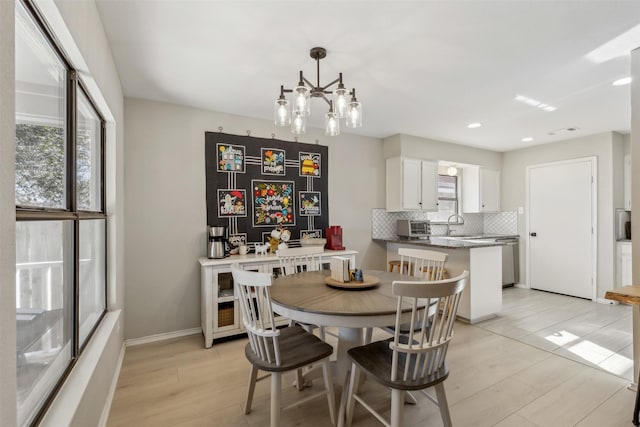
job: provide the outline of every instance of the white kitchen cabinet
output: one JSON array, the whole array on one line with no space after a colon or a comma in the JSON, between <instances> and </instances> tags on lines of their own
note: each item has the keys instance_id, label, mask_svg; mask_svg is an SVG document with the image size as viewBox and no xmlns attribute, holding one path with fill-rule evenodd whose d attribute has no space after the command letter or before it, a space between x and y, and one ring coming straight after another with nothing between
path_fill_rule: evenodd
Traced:
<instances>
[{"instance_id":1,"label":"white kitchen cabinet","mask_svg":"<svg viewBox=\"0 0 640 427\"><path fill-rule=\"evenodd\" d=\"M386 166L386 211L409 211L414 210L437 211L437 187L438 165L436 161L396 157L387 159Z\"/></svg>"},{"instance_id":2,"label":"white kitchen cabinet","mask_svg":"<svg viewBox=\"0 0 640 427\"><path fill-rule=\"evenodd\" d=\"M233 281L231 273L231 265L237 262L243 270L273 273L279 271L279 260L274 254L262 255L249 254L247 255L236 255L221 259L200 258L201 272L201 326L204 337L205 348L211 347L214 339L242 334L245 330L243 325L237 300L234 293ZM349 257L351 265L355 267L355 255L357 251L350 250L336 251L325 250L320 256L322 264L328 264L333 256L342 256ZM276 322L279 326L287 324L290 320L283 318L277 318Z\"/></svg>"},{"instance_id":3,"label":"white kitchen cabinet","mask_svg":"<svg viewBox=\"0 0 640 427\"><path fill-rule=\"evenodd\" d=\"M630 154L624 155L624 209L628 211L632 211L631 204L631 188L632 184L631 177L631 158Z\"/></svg>"},{"instance_id":4,"label":"white kitchen cabinet","mask_svg":"<svg viewBox=\"0 0 640 427\"><path fill-rule=\"evenodd\" d=\"M500 211L500 172L495 170L488 169L476 166L465 167L462 171L462 211L465 213L496 212Z\"/></svg>"},{"instance_id":5,"label":"white kitchen cabinet","mask_svg":"<svg viewBox=\"0 0 640 427\"><path fill-rule=\"evenodd\" d=\"M617 244L617 275L616 273L617 280L616 287L626 286L633 284L632 273L632 245L630 241L619 241Z\"/></svg>"}]
</instances>

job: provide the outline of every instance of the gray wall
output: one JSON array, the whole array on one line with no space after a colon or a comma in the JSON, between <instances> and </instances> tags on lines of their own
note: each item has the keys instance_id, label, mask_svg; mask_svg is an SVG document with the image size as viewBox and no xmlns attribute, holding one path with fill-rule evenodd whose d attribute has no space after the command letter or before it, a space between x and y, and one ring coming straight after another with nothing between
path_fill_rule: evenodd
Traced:
<instances>
[{"instance_id":1,"label":"gray wall","mask_svg":"<svg viewBox=\"0 0 640 427\"><path fill-rule=\"evenodd\" d=\"M598 177L597 196L597 221L598 226L597 243L597 297L602 298L605 291L614 288L615 272L615 251L614 214L615 208L621 208L623 197L621 159L614 159L614 153L620 158L624 149L624 137L611 132L577 138L504 153L502 169L502 210L513 210L526 206L526 170L527 166L564 160L595 156L597 160ZM518 227L521 240L520 250L521 262L521 276L525 278L526 242L526 216L519 215ZM616 164L619 169L613 169Z\"/></svg>"},{"instance_id":2,"label":"gray wall","mask_svg":"<svg viewBox=\"0 0 640 427\"><path fill-rule=\"evenodd\" d=\"M16 343L15 286L9 285L15 282L15 176L14 172L15 158L15 139L14 74L15 70L14 43L15 4L13 0L2 0L0 4L0 285L0 342L4 343L0 348L0 426L13 426L16 422L16 349L11 343Z\"/></svg>"},{"instance_id":3,"label":"gray wall","mask_svg":"<svg viewBox=\"0 0 640 427\"><path fill-rule=\"evenodd\" d=\"M204 131L217 131L220 125L225 133L244 135L250 130L252 136L269 138L273 132L279 139L294 140L290 131L275 128L271 121L253 119L159 102L125 98L126 136L126 245L127 253L126 276L127 285L125 303L127 317L125 335L128 339L186 330L200 327L200 274L198 258L206 255L206 214L204 144ZM384 268L386 254L383 248L371 242L371 209L385 206L385 169L381 140L345 134L330 139L319 129L307 129L307 134L299 138L300 142L321 144L329 146L329 217L331 225L341 225L343 229L343 245L358 251L357 262L362 268Z\"/></svg>"}]
</instances>

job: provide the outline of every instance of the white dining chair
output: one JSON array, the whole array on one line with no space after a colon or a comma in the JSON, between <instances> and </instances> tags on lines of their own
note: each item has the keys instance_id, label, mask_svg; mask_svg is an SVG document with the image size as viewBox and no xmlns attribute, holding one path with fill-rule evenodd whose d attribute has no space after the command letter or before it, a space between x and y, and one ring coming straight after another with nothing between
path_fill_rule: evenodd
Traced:
<instances>
[{"instance_id":1,"label":"white dining chair","mask_svg":"<svg viewBox=\"0 0 640 427\"><path fill-rule=\"evenodd\" d=\"M407 266L407 268L400 268L400 274L421 278L432 281L444 279L447 273L445 266L449 254L440 252L414 248L398 248L398 254L400 258L398 261L400 266ZM371 342L373 329L368 327L365 331L365 344ZM395 327L392 325L381 328L393 335ZM410 325L402 325L402 329L407 329Z\"/></svg>"},{"instance_id":2,"label":"white dining chair","mask_svg":"<svg viewBox=\"0 0 640 427\"><path fill-rule=\"evenodd\" d=\"M284 276L288 276L307 271L317 271L321 269L321 259L320 254L324 253L324 246L308 246L304 247L277 249L276 256L278 257L280 274ZM316 325L290 320L290 327L297 323L307 331L311 333L317 328L319 337L322 341L326 341L326 329L322 326ZM297 388L301 390L306 386L311 386L310 381L304 381L305 374L302 369L298 369L295 383Z\"/></svg>"},{"instance_id":3,"label":"white dining chair","mask_svg":"<svg viewBox=\"0 0 640 427\"><path fill-rule=\"evenodd\" d=\"M327 396L331 421L335 426L335 398L328 360L334 348L297 325L278 329L275 324L269 289L272 283L272 274L241 270L238 263L231 266L236 295L238 299L243 322L249 341L245 348L245 356L251 364L250 378L245 405L245 413L250 414L256 382L271 376L270 426L280 427L281 411L323 395ZM281 403L282 373L298 370L312 364L321 364L324 381L324 390L297 401L285 407ZM257 378L259 370L271 374Z\"/></svg>"},{"instance_id":4,"label":"white dining chair","mask_svg":"<svg viewBox=\"0 0 640 427\"><path fill-rule=\"evenodd\" d=\"M306 271L318 271L321 267L321 259L320 255L324 252L324 246L306 246L308 247L288 248L278 249L275 255L278 257L280 274L287 276ZM324 341L326 337L324 328L316 325L304 324L300 323L304 328L311 332L315 328L319 329L320 338Z\"/></svg>"},{"instance_id":5,"label":"white dining chair","mask_svg":"<svg viewBox=\"0 0 640 427\"><path fill-rule=\"evenodd\" d=\"M436 281L393 281L392 286L392 293L397 296L397 306L394 337L388 340L378 341L348 350L352 363L346 399L342 400L339 417L339 427L343 421L351 427L356 401L388 426L398 427L402 425L406 391L419 391L439 406L444 426L451 427L451 420L446 397L444 382L449 374L446 358L449 345L453 336L456 315L460 299L468 277L468 272L464 271L461 275L453 278ZM358 393L360 377L363 373L385 387L391 389L391 413L389 422ZM403 322L403 309L411 307L410 319L415 328L410 328L407 333L402 333L400 326ZM429 310L419 310L420 302L426 300L428 306L440 307L428 320ZM424 391L431 387L435 387L436 400Z\"/></svg>"},{"instance_id":6,"label":"white dining chair","mask_svg":"<svg viewBox=\"0 0 640 427\"><path fill-rule=\"evenodd\" d=\"M446 273L445 266L448 256L446 253L422 249L412 248L399 248L398 253L401 265L406 262L409 266L408 270L408 274L416 277L425 278L432 281L441 280L444 278ZM405 270L401 268L401 275Z\"/></svg>"},{"instance_id":7,"label":"white dining chair","mask_svg":"<svg viewBox=\"0 0 640 427\"><path fill-rule=\"evenodd\" d=\"M321 269L321 259L320 255L324 252L324 246L305 246L305 247L277 249L276 254L279 261L280 271L281 275L290 275L305 271L316 271Z\"/></svg>"}]
</instances>

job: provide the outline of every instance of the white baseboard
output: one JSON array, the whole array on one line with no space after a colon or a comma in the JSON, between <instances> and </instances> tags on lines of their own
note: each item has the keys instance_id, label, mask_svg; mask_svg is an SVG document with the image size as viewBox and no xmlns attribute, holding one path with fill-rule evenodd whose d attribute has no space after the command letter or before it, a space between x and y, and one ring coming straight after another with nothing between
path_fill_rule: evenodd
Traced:
<instances>
[{"instance_id":1,"label":"white baseboard","mask_svg":"<svg viewBox=\"0 0 640 427\"><path fill-rule=\"evenodd\" d=\"M616 305L620 302L607 299L600 297L601 298L597 298L596 301L597 303L611 305Z\"/></svg>"},{"instance_id":2,"label":"white baseboard","mask_svg":"<svg viewBox=\"0 0 640 427\"><path fill-rule=\"evenodd\" d=\"M518 284L514 284L514 287L518 288L529 289L531 289L526 284L516 283Z\"/></svg>"},{"instance_id":3,"label":"white baseboard","mask_svg":"<svg viewBox=\"0 0 640 427\"><path fill-rule=\"evenodd\" d=\"M119 376L123 361L125 353L125 346L124 342L123 342L117 364L111 384L102 413L101 417L99 421L98 427L106 427L110 411L111 406L115 393Z\"/></svg>"},{"instance_id":4,"label":"white baseboard","mask_svg":"<svg viewBox=\"0 0 640 427\"><path fill-rule=\"evenodd\" d=\"M138 338L128 339L124 342L127 347L165 340L202 333L202 329L198 327L184 330L165 333L147 336Z\"/></svg>"}]
</instances>

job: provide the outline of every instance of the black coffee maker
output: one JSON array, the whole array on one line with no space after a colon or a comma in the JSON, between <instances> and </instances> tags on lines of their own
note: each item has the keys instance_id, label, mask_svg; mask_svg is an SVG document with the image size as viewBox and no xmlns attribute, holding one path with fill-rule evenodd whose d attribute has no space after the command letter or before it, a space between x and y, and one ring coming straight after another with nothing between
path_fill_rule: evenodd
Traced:
<instances>
[{"instance_id":1,"label":"black coffee maker","mask_svg":"<svg viewBox=\"0 0 640 427\"><path fill-rule=\"evenodd\" d=\"M213 259L220 259L229 256L229 245L228 240L226 236L226 227L222 226L209 226L208 229L208 237L207 254L208 258Z\"/></svg>"}]
</instances>

